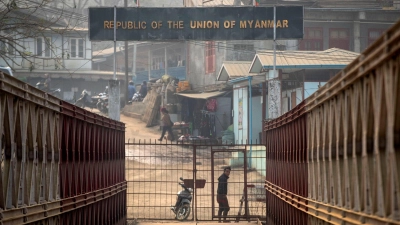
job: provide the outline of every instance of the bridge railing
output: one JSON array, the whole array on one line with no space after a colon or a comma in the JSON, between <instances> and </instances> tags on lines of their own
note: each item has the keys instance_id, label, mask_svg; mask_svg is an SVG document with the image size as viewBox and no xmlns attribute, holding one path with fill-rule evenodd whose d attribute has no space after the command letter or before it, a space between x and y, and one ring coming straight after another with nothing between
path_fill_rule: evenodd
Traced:
<instances>
[{"instance_id":1,"label":"bridge railing","mask_svg":"<svg viewBox=\"0 0 400 225\"><path fill-rule=\"evenodd\" d=\"M266 179L267 199L267 214L280 224L321 224L325 223L346 224L400 224L400 100L400 21L390 29L374 44L324 86L294 109L279 118L265 123L267 143L267 175Z\"/></svg>"},{"instance_id":2,"label":"bridge railing","mask_svg":"<svg viewBox=\"0 0 400 225\"><path fill-rule=\"evenodd\" d=\"M1 159L0 182L0 202L1 224L102 224L105 220L109 224L126 224L126 186L124 164L125 160L124 143L125 129L124 124L87 111L62 101L35 88L13 77L0 73L0 135Z\"/></svg>"}]
</instances>

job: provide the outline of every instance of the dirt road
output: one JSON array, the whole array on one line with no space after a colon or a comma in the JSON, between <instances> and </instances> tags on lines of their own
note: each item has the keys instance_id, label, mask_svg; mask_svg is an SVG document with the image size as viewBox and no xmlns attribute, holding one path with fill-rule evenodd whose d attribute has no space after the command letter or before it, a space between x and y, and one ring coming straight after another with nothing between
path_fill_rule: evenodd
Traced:
<instances>
[{"instance_id":1,"label":"dirt road","mask_svg":"<svg viewBox=\"0 0 400 225\"><path fill-rule=\"evenodd\" d=\"M145 141L143 140L149 141L150 139L153 141L159 138L161 134L161 131L160 131L158 126L150 127L146 127L146 124L142 121L140 119L126 116L122 114L121 113L120 120L120 121L126 124L126 129L125 138L126 142L132 142L135 138L135 143L139 140Z\"/></svg>"}]
</instances>

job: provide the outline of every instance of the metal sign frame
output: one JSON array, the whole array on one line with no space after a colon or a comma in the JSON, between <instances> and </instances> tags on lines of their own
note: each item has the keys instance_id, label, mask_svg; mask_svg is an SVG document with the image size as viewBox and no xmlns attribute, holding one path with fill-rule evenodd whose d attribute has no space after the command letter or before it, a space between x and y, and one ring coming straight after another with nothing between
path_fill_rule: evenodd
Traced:
<instances>
[{"instance_id":1,"label":"metal sign frame","mask_svg":"<svg viewBox=\"0 0 400 225\"><path fill-rule=\"evenodd\" d=\"M190 40L265 40L274 38L274 7L247 7L216 7L192 8L188 7L182 8L139 8L135 7L119 8L114 12L114 8L109 7L95 8L89 8L89 36L91 41L132 41L136 40L141 41ZM303 18L304 10L302 6L282 6L276 7L276 39L299 39L303 38ZM114 36L114 28L116 31L116 36Z\"/></svg>"}]
</instances>

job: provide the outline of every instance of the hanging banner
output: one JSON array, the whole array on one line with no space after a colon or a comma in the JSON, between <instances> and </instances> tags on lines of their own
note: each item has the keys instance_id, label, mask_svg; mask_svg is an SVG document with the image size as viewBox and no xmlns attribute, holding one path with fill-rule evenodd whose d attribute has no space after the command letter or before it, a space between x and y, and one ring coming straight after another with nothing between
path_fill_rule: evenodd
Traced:
<instances>
[{"instance_id":1,"label":"hanging banner","mask_svg":"<svg viewBox=\"0 0 400 225\"><path fill-rule=\"evenodd\" d=\"M262 40L273 39L274 16L273 7L219 7L205 8L201 7L195 8L141 8L134 7L130 8L116 8L116 37L117 41L127 41L188 40ZM276 7L276 39L299 39L303 38L303 6L293 6L283 7ZM89 37L91 41L114 41L114 8L106 8L89 8Z\"/></svg>"}]
</instances>

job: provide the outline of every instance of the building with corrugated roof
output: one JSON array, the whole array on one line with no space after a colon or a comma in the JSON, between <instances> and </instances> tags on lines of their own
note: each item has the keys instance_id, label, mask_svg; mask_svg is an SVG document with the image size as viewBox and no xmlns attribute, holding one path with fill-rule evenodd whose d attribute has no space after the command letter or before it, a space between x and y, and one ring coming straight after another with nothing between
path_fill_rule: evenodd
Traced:
<instances>
[{"instance_id":1,"label":"building with corrugated roof","mask_svg":"<svg viewBox=\"0 0 400 225\"><path fill-rule=\"evenodd\" d=\"M246 143L246 141L257 143L261 143L262 122L263 118L269 118L268 109L271 105L268 91L266 87L269 72L274 68L274 51L264 51L256 54L253 61L247 61L243 62L231 61L223 63L217 77L218 81L223 81L231 83L233 87L233 126L236 141ZM280 104L282 114L290 110L316 91L335 75L357 58L360 55L357 53L335 48L322 51L280 51L276 56L276 62L275 67L279 75L276 79L280 85L277 95L279 99L275 99L274 104ZM265 84L263 91L262 84Z\"/></svg>"},{"instance_id":2,"label":"building with corrugated roof","mask_svg":"<svg viewBox=\"0 0 400 225\"><path fill-rule=\"evenodd\" d=\"M268 0L260 0L259 7L288 6L304 6L304 32L303 39L293 40L276 40L276 47L278 52L288 50L321 51L333 48L338 48L349 51L358 53L362 51L372 44L383 32L400 19L400 1L361 1L355 0L343 1L321 0L276 0L272 1ZM236 41L208 41L204 42L196 41L190 41L188 44L187 58L188 56L187 79L193 84L195 84L194 89L204 89L205 86L218 83L217 78L220 66L226 61L251 61L256 53L262 51L272 50L274 45L273 40L258 41L238 40ZM195 7L222 7L232 6L239 1L231 0L185 0L186 6ZM242 0L237 6L250 6L254 1L246 1Z\"/></svg>"}]
</instances>

